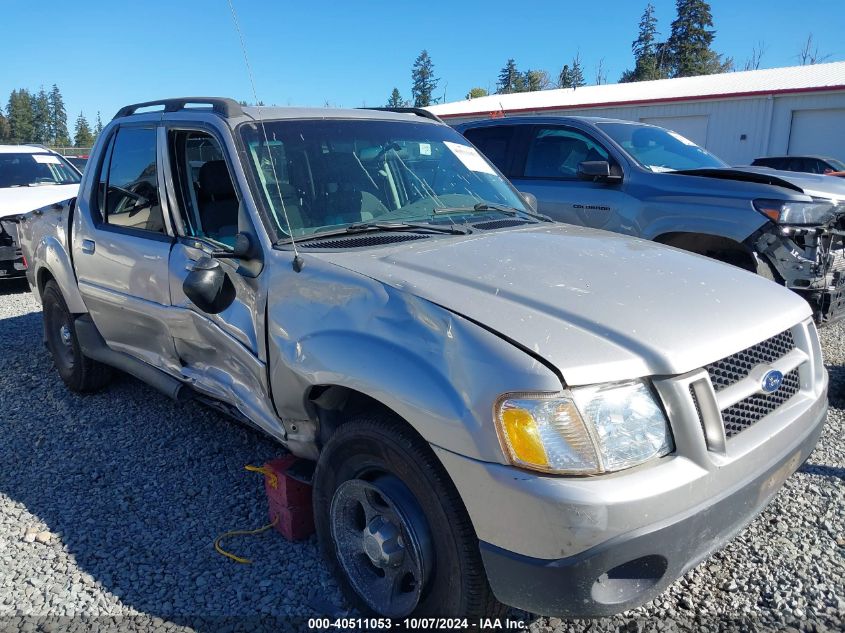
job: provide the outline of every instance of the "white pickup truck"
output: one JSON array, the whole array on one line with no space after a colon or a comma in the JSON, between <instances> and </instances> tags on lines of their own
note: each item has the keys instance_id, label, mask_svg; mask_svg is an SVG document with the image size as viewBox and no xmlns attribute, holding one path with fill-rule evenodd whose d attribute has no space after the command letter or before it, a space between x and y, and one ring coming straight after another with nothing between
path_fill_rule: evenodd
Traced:
<instances>
[{"instance_id":1,"label":"white pickup truck","mask_svg":"<svg viewBox=\"0 0 845 633\"><path fill-rule=\"evenodd\" d=\"M315 460L314 515L321 549L349 599L364 611L400 619L448 615L467 627L509 605L537 613L591 617L624 611L651 599L746 525L813 450L826 417L827 378L809 306L802 298L771 282L733 266L641 239L553 222L533 212L522 196L459 134L425 112L242 107L232 100L188 98L125 107L98 138L75 201L29 213L20 226L29 284L44 306L45 340L64 382L76 392L103 388L116 366L190 406L204 402L259 427L297 455Z\"/></svg>"}]
</instances>

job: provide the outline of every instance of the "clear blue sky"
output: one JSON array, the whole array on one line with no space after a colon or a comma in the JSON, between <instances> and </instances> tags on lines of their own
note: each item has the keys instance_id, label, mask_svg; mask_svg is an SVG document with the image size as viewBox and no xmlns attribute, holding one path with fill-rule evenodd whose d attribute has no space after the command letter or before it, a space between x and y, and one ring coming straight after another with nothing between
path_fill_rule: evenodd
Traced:
<instances>
[{"instance_id":1,"label":"clear blue sky","mask_svg":"<svg viewBox=\"0 0 845 633\"><path fill-rule=\"evenodd\" d=\"M400 0L360 2L234 0L250 55L260 99L271 105L383 105L395 85L406 99L410 97L410 67L422 48L429 50L440 84L436 93L452 101L463 97L472 86L494 87L498 71L511 56L521 69L547 69L553 76L580 50L588 83L593 83L595 66L602 57L611 83L632 63L630 47L647 0L572 1L508 3L497 0L406 2ZM11 89L58 85L65 96L70 127L81 109L92 121L98 109L106 122L122 104L164 97L187 95L222 95L252 101L251 90L226 0L145 0L141 2L90 0L39 2L31 0L3 0L0 27L0 102L4 106ZM845 16L837 2L781 0L747 2L716 0L711 2L717 34L713 48L743 64L760 40L766 44L762 67L794 65L803 40L812 32L821 52L831 54L831 61L845 59L845 44L842 39ZM663 38L674 16L674 0L653 0Z\"/></svg>"}]
</instances>

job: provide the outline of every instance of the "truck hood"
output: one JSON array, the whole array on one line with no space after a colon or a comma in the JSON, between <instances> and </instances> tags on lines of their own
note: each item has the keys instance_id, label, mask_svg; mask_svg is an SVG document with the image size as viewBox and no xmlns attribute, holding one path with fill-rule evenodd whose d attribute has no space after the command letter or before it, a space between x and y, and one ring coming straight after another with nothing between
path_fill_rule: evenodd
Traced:
<instances>
[{"instance_id":1,"label":"truck hood","mask_svg":"<svg viewBox=\"0 0 845 633\"><path fill-rule=\"evenodd\" d=\"M3 217L25 213L53 203L59 202L76 196L79 188L79 184L69 185L47 185L35 187L26 187L0 188L0 217Z\"/></svg>"},{"instance_id":2,"label":"truck hood","mask_svg":"<svg viewBox=\"0 0 845 633\"><path fill-rule=\"evenodd\" d=\"M464 237L441 237L377 249L312 253L322 259L427 299L494 331L556 367L569 386L687 372L727 356L782 332L810 315L808 304L790 291L760 277L728 265L662 245L609 232L561 224L544 224L533 227L475 234Z\"/></svg>"},{"instance_id":3,"label":"truck hood","mask_svg":"<svg viewBox=\"0 0 845 633\"><path fill-rule=\"evenodd\" d=\"M845 180L840 180L824 175L776 170L763 167L749 166L732 168L681 170L672 173L746 182L750 182L781 187L813 197L829 199L838 202L845 201Z\"/></svg>"}]
</instances>

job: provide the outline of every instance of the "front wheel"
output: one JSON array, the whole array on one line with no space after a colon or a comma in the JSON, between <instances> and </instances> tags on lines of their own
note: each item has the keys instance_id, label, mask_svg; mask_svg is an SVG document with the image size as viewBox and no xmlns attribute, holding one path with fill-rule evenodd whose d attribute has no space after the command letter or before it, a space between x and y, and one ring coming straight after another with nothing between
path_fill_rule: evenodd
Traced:
<instances>
[{"instance_id":1,"label":"front wheel","mask_svg":"<svg viewBox=\"0 0 845 633\"><path fill-rule=\"evenodd\" d=\"M452 482L426 442L401 420L389 415L362 415L341 426L325 446L314 474L314 510L317 533L322 552L349 600L362 611L392 618L424 616L480 618L500 615L504 608L494 599L485 575L476 536L464 506Z\"/></svg>"}]
</instances>

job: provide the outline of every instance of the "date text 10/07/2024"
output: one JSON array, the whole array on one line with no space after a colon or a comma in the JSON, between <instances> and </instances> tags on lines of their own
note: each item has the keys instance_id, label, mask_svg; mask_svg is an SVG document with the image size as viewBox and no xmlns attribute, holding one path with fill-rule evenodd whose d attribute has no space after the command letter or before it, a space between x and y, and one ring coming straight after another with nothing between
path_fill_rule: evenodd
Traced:
<instances>
[{"instance_id":1,"label":"date text 10/07/2024","mask_svg":"<svg viewBox=\"0 0 845 633\"><path fill-rule=\"evenodd\" d=\"M403 630L467 630L484 631L507 630L519 631L526 628L526 623L521 620L505 618L484 618L477 620L471 620L464 618L406 618L399 620L392 620L388 618L309 618L308 623L309 630L361 630L387 630L395 628Z\"/></svg>"}]
</instances>

